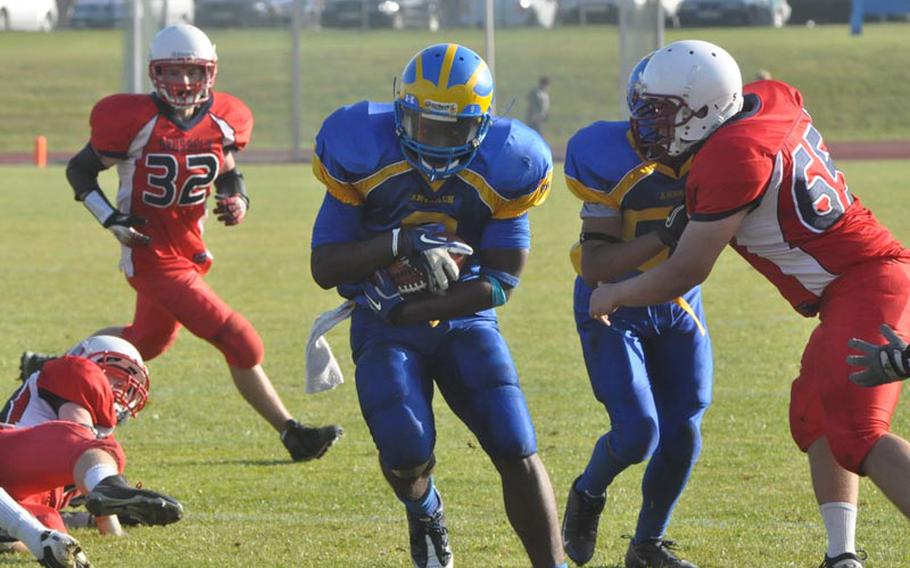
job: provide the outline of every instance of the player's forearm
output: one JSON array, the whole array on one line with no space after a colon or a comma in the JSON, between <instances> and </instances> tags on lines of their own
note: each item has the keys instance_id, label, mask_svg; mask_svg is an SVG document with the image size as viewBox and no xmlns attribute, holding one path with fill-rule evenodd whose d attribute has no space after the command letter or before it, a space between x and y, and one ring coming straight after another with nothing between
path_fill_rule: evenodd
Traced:
<instances>
[{"instance_id":1,"label":"player's forearm","mask_svg":"<svg viewBox=\"0 0 910 568\"><path fill-rule=\"evenodd\" d=\"M598 282L611 282L635 269L662 251L665 247L655 233L650 233L631 241L616 243L589 241L582 246L582 276L589 286L596 286Z\"/></svg>"},{"instance_id":2,"label":"player's forearm","mask_svg":"<svg viewBox=\"0 0 910 568\"><path fill-rule=\"evenodd\" d=\"M390 231L367 240L322 245L312 251L311 260L311 271L314 279L323 289L329 289L341 284L359 282L371 276L375 271L392 263L396 257L393 253L392 234Z\"/></svg>"},{"instance_id":3,"label":"player's forearm","mask_svg":"<svg viewBox=\"0 0 910 568\"><path fill-rule=\"evenodd\" d=\"M621 306L647 306L666 302L683 295L695 286L701 283L706 276L679 263L674 263L671 259L637 277L626 280L615 284L615 292Z\"/></svg>"},{"instance_id":4,"label":"player's forearm","mask_svg":"<svg viewBox=\"0 0 910 568\"><path fill-rule=\"evenodd\" d=\"M398 325L406 325L423 323L436 320L442 321L475 313L495 306L494 300L493 287L488 280L483 278L467 282L452 284L445 295L424 297L404 302L394 317L394 323ZM507 295L511 292L506 291Z\"/></svg>"}]
</instances>

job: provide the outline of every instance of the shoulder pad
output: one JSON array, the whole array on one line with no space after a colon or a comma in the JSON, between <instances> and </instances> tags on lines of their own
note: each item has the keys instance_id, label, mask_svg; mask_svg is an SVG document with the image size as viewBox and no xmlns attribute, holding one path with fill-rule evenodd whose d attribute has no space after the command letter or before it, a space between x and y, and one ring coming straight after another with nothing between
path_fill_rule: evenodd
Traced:
<instances>
[{"instance_id":1,"label":"shoulder pad","mask_svg":"<svg viewBox=\"0 0 910 568\"><path fill-rule=\"evenodd\" d=\"M158 114L158 109L150 95L136 94L116 94L101 99L93 108L90 115L91 137L90 141L93 148L100 154L121 159L126 158L130 144L140 130Z\"/></svg>"},{"instance_id":2,"label":"shoulder pad","mask_svg":"<svg viewBox=\"0 0 910 568\"><path fill-rule=\"evenodd\" d=\"M473 161L463 170L456 175L475 188L493 212L493 217L499 219L518 217L545 200L548 195L552 179L552 156L550 148L538 133L517 120L506 118L495 118Z\"/></svg>"},{"instance_id":3,"label":"shoulder pad","mask_svg":"<svg viewBox=\"0 0 910 568\"><path fill-rule=\"evenodd\" d=\"M402 154L399 141L395 133L394 112L391 103L361 102L338 109L325 119L317 135L313 164L314 175L325 184L331 194L343 202L356 205L364 202L360 182L387 167L410 169Z\"/></svg>"},{"instance_id":4,"label":"shoulder pad","mask_svg":"<svg viewBox=\"0 0 910 568\"><path fill-rule=\"evenodd\" d=\"M77 404L90 412L94 424L106 427L116 426L116 420L113 410L113 393L105 374L97 364L84 358L67 355L48 361L42 368L37 381L37 386L69 402Z\"/></svg>"},{"instance_id":5,"label":"shoulder pad","mask_svg":"<svg viewBox=\"0 0 910 568\"><path fill-rule=\"evenodd\" d=\"M208 112L216 121L224 134L224 148L239 151L249 143L254 123L252 112L242 100L230 94L221 92L213 92L213 100Z\"/></svg>"},{"instance_id":6,"label":"shoulder pad","mask_svg":"<svg viewBox=\"0 0 910 568\"><path fill-rule=\"evenodd\" d=\"M616 121L612 122L598 121L579 130L568 142L565 165L565 173L569 189L583 201L604 203L616 207L607 197L619 181L632 169L643 162L632 146L628 137L629 126L627 121Z\"/></svg>"}]
</instances>

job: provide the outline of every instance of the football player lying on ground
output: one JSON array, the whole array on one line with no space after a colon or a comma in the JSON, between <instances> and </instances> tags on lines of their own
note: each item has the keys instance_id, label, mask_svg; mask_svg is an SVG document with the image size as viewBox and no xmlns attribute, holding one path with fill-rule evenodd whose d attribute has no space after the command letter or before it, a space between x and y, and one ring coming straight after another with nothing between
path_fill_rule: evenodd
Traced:
<instances>
[{"instance_id":1,"label":"football player lying on ground","mask_svg":"<svg viewBox=\"0 0 910 568\"><path fill-rule=\"evenodd\" d=\"M264 345L257 331L245 317L231 308L203 279L214 262L202 239L207 200L214 185L217 205L213 212L224 225L234 227L244 220L249 204L243 177L236 166L235 157L250 141L254 118L248 107L236 97L213 89L217 72L216 47L200 29L182 23L162 29L150 43L149 76L156 92L149 94L117 94L103 98L92 108L90 142L68 163L67 176L76 198L121 243L121 268L137 297L133 320L129 325L104 328L94 334L120 336L134 344L147 362L165 352L173 344L182 326L211 344L223 354L231 377L240 394L277 432L294 461L305 461L321 457L342 433L338 426L310 427L297 422L284 405L263 368ZM116 165L120 179L114 207L98 184L98 172Z\"/></svg>"},{"instance_id":2,"label":"football player lying on ground","mask_svg":"<svg viewBox=\"0 0 910 568\"><path fill-rule=\"evenodd\" d=\"M910 442L889 431L901 388L896 382L863 389L849 380L848 341L853 336L878 343L882 321L899 330L910 330L910 254L848 188L845 176L837 168L797 89L781 81L763 80L743 86L738 64L724 49L710 43L692 40L672 43L647 56L630 77L631 124L636 147L649 159L664 163L695 155L686 182L686 204L690 219L671 258L639 276L616 283L602 284L591 294L590 315L608 320L620 306L642 306L669 300L706 279L723 249L730 244L779 290L800 315L820 318L803 352L799 376L792 382L789 412L792 438L807 456L815 495L828 537L822 568L861 568L865 562L856 548L855 533L860 476L867 476L906 518L910 518Z\"/></svg>"},{"instance_id":3,"label":"football player lying on ground","mask_svg":"<svg viewBox=\"0 0 910 568\"><path fill-rule=\"evenodd\" d=\"M407 512L412 562L417 568L453 566L441 496L434 483L436 429L432 400L437 386L451 409L472 431L498 471L508 518L534 568L564 566L554 496L547 472L537 452L535 432L511 355L499 330L494 308L503 305L519 282L530 244L529 210L547 198L552 174L551 152L538 134L517 120L492 116L493 79L487 64L473 51L457 44L438 44L423 49L405 66L394 104L365 101L341 108L326 119L317 137L314 171L327 190L313 230L312 274L317 283L356 300L350 332L359 402L379 454L382 473ZM422 269L428 294L408 293L413 287L394 282L386 268L402 258ZM461 271L450 254L470 255Z\"/></svg>"},{"instance_id":4,"label":"football player lying on ground","mask_svg":"<svg viewBox=\"0 0 910 568\"><path fill-rule=\"evenodd\" d=\"M183 515L183 506L171 497L149 490L130 487L122 475L125 459L124 451L111 435L115 427L141 410L146 403L149 384L148 372L135 348L123 339L109 336L93 336L82 342L65 355L48 362L19 387L0 412L0 456L5 456L0 474L0 537L6 548L27 549L45 566L83 567L89 564L75 539L67 535L64 522L59 512L72 495L66 488L73 485L85 498L85 505L103 534L121 535L122 531L117 515L124 515L144 525L163 525L178 521Z\"/></svg>"}]
</instances>

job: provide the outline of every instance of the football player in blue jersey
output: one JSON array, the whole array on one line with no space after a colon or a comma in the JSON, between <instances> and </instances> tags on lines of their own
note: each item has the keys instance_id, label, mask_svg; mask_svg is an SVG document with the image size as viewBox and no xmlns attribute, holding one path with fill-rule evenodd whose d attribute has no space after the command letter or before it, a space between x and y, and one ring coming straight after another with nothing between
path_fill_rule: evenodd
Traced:
<instances>
[{"instance_id":1,"label":"football player in blue jersey","mask_svg":"<svg viewBox=\"0 0 910 568\"><path fill-rule=\"evenodd\" d=\"M417 567L454 565L440 495L432 477L436 433L432 402L435 384L452 410L472 431L500 474L507 515L534 567L564 566L554 496L548 475L537 453L535 433L510 353L498 329L494 308L503 305L517 286L530 248L528 210L546 199L552 176L551 153L541 137L517 120L491 116L494 83L488 65L472 50L456 44L439 44L422 49L405 67L392 104L365 101L341 108L327 118L316 138L314 173L328 189L314 226L311 266L315 282L356 301L350 332L359 402L379 454L382 472L407 512L412 560ZM385 269L401 257L423 269L430 292L404 295ZM449 252L469 256L458 269Z\"/></svg>"},{"instance_id":2,"label":"football player in blue jersey","mask_svg":"<svg viewBox=\"0 0 910 568\"><path fill-rule=\"evenodd\" d=\"M584 565L594 555L599 519L605 504L607 487L626 467L649 459L642 483L643 503L625 561L626 568L693 568L694 564L678 558L672 551L672 542L664 538L673 508L684 489L701 447L700 423L711 399L713 364L710 338L706 332L700 291L697 286L675 301L646 307L622 308L611 316L612 327L588 316L589 297L599 281L612 282L641 273L666 259L687 221L683 200L687 161L674 168L644 160L630 145L628 122L595 122L576 133L568 144L565 172L569 189L583 201L581 239L572 252L577 275L574 296L574 311L587 369L595 396L606 408L612 428L596 442L590 461L569 492L563 524L564 547L570 559Z\"/></svg>"}]
</instances>

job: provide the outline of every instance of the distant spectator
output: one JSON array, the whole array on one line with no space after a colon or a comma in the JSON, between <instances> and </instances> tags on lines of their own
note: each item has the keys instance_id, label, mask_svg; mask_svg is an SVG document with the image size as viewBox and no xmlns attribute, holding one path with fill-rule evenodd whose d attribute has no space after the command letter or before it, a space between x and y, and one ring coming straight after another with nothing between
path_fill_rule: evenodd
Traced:
<instances>
[{"instance_id":1,"label":"distant spectator","mask_svg":"<svg viewBox=\"0 0 910 568\"><path fill-rule=\"evenodd\" d=\"M764 80L768 80L773 78L769 70L763 69L759 69L755 75L755 81Z\"/></svg>"},{"instance_id":2,"label":"distant spectator","mask_svg":"<svg viewBox=\"0 0 910 568\"><path fill-rule=\"evenodd\" d=\"M539 133L541 133L543 124L548 118L550 106L549 87L550 82L549 78L545 76L541 76L536 87L529 92L528 97L528 105L525 123Z\"/></svg>"}]
</instances>

